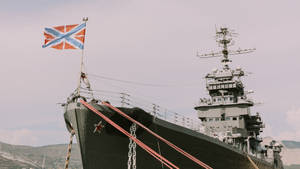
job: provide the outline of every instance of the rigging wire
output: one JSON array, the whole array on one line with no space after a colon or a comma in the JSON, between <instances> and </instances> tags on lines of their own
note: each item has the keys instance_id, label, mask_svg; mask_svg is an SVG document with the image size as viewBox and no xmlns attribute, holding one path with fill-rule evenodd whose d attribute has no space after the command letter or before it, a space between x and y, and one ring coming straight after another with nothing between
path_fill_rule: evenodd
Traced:
<instances>
[{"instance_id":1,"label":"rigging wire","mask_svg":"<svg viewBox=\"0 0 300 169\"><path fill-rule=\"evenodd\" d=\"M104 92L109 93L120 95L118 94L122 93L134 93L138 95L133 96L130 94L130 98L133 98L135 100L139 100L143 102L147 103L147 105L151 104L151 109L153 108L152 106L153 104L158 105L153 102L148 100L150 97L153 100L158 100L160 99L147 95L141 94L141 92L137 90L137 87L135 86L129 85L125 86L127 88L124 88L124 86L117 83L109 82L108 80L105 80L101 81L101 84L105 84L110 87L114 88L120 91L115 91L109 90L111 91L105 90L92 89L94 90L92 91L96 91L100 93ZM167 110L170 112L174 113L174 111L171 111L165 108ZM162 108L164 107L159 106ZM96 76L98 76L97 74ZM94 78L93 80L95 80ZM128 89L129 88L131 89Z\"/></svg>"},{"instance_id":2,"label":"rigging wire","mask_svg":"<svg viewBox=\"0 0 300 169\"><path fill-rule=\"evenodd\" d=\"M176 168L174 169L179 169L179 167L178 167L159 154L151 148L142 142L138 139L134 137L124 129L117 124L113 121L104 115L99 111L95 108L82 100L79 101L89 109L94 112L111 125L118 130L131 139L142 148L151 155L158 160L161 161L167 166L171 169Z\"/></svg>"},{"instance_id":3,"label":"rigging wire","mask_svg":"<svg viewBox=\"0 0 300 169\"><path fill-rule=\"evenodd\" d=\"M103 100L104 98L107 99L107 98L119 100L120 101L119 99L121 98L117 96L113 96L106 94L102 94L94 93L94 96L98 96L98 98L102 98L99 100ZM89 92L82 91L81 93L88 94L92 94Z\"/></svg>"},{"instance_id":4,"label":"rigging wire","mask_svg":"<svg viewBox=\"0 0 300 169\"><path fill-rule=\"evenodd\" d=\"M109 91L116 94L125 93L123 92L128 93L135 93L141 97L148 98L150 98L154 100L158 100L157 98L147 95L141 94L141 92L137 90L137 88L132 86L128 86L127 90L126 88L125 90L124 86L120 86L115 84L116 83L112 83L107 81L103 81L103 84L105 84L109 86L109 87L118 88L116 89L120 91ZM148 100L146 101L152 104L154 102L149 102ZM101 90L96 89L96 90L101 91ZM133 89L128 89L128 88L132 88ZM144 100L146 99L141 99Z\"/></svg>"},{"instance_id":5,"label":"rigging wire","mask_svg":"<svg viewBox=\"0 0 300 169\"><path fill-rule=\"evenodd\" d=\"M165 107L160 106L160 105L148 100L147 98L151 97L149 96L138 96L130 94L128 97L129 101L128 100L127 106L132 107L140 107L149 112L152 112L153 110L153 106L155 105L159 107L159 108L158 112L162 113L157 115L164 116L175 116L179 118L184 117L184 115L180 113L170 110ZM111 102L119 104L121 101L121 93L123 93L125 91L121 92L109 90L104 90L94 89L90 90L83 88L82 89L86 91L82 91L83 93L88 94L94 93L94 95L99 97L101 99L99 100L104 100L111 101ZM115 85L113 86L121 89L123 88Z\"/></svg>"},{"instance_id":6,"label":"rigging wire","mask_svg":"<svg viewBox=\"0 0 300 169\"><path fill-rule=\"evenodd\" d=\"M158 114L158 115L163 116L164 113L164 116L168 116L171 114L172 114L178 117L178 118L185 117L183 114L173 111L149 101L139 97L133 96L129 96L130 100L128 104L128 106L136 107L140 107L149 112L152 112L153 110L153 105L157 105L159 107ZM98 96L103 98L100 100L106 100L114 102L119 103L121 100L119 96L113 96L105 94L104 95L102 94L95 93L95 96ZM162 114L160 114L161 112Z\"/></svg>"},{"instance_id":7,"label":"rigging wire","mask_svg":"<svg viewBox=\"0 0 300 169\"><path fill-rule=\"evenodd\" d=\"M141 106L146 107L151 110L153 107L153 105L156 105L160 107L160 109L162 109L168 112L176 114L181 114L176 112L175 112L157 104L146 99L145 100L146 96L142 97L140 97L130 94L129 98L130 98L131 105L133 106L137 105ZM93 92L95 92L95 96L98 96L107 98L120 99L120 94L123 92L112 91L104 90L92 89L92 91L88 91L87 89L83 89L87 91L81 91L84 93L89 94ZM135 103L135 104L131 104L133 103ZM112 95L109 94L111 93ZM149 97L148 95L147 97Z\"/></svg>"},{"instance_id":8,"label":"rigging wire","mask_svg":"<svg viewBox=\"0 0 300 169\"><path fill-rule=\"evenodd\" d=\"M119 82L131 84L136 85L148 86L155 87L170 87L170 85L160 84L159 84L143 83L139 82L124 80L114 78L103 76L92 74L87 74L93 77L100 78L100 79L104 79L113 81L117 81Z\"/></svg>"},{"instance_id":9,"label":"rigging wire","mask_svg":"<svg viewBox=\"0 0 300 169\"><path fill-rule=\"evenodd\" d=\"M84 90L90 92L102 93L111 94L115 94L113 95L118 94L118 96L121 92L106 90L92 89L90 90L85 88L81 88Z\"/></svg>"},{"instance_id":10,"label":"rigging wire","mask_svg":"<svg viewBox=\"0 0 300 169\"><path fill-rule=\"evenodd\" d=\"M145 111L151 114L152 114L154 110L154 106L156 106L159 108L156 111L155 115L160 118L165 119L165 120L174 122L177 124L185 127L189 125L193 127L193 130L198 130L200 121L195 120L194 121L192 117L186 116L180 113L173 111L149 101L149 100L139 97L130 95L129 97L129 94L127 99L128 99L126 103L126 107L131 107L129 108L137 107L141 108ZM101 92L95 92L94 95L95 96L100 98L99 101L108 101L112 104L118 105L124 107L119 103L122 103L121 92L111 91L101 90L97 90ZM84 93L89 94L95 91L81 91ZM88 98L91 99L93 98Z\"/></svg>"},{"instance_id":11,"label":"rigging wire","mask_svg":"<svg viewBox=\"0 0 300 169\"><path fill-rule=\"evenodd\" d=\"M93 74L89 74L88 73L89 77L94 77L99 79L103 79L107 80L120 82L129 84L142 86L155 87L174 87L191 86L195 86L197 85L198 87L198 84L183 84L179 85L171 84L161 84L145 83L133 81L125 80L114 78L104 76L100 75Z\"/></svg>"},{"instance_id":12,"label":"rigging wire","mask_svg":"<svg viewBox=\"0 0 300 169\"><path fill-rule=\"evenodd\" d=\"M113 83L109 81L101 81L101 84L103 84L111 88L115 88L122 91L131 92L127 89L125 89L123 85L121 86L115 84L117 83ZM129 87L133 88L133 86L127 86L127 87L131 88Z\"/></svg>"}]
</instances>

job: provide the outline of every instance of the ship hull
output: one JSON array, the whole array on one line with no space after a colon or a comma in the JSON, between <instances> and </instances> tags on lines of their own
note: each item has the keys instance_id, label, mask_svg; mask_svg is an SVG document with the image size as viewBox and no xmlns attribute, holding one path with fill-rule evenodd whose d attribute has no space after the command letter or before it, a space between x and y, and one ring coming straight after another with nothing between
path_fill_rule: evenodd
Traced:
<instances>
[{"instance_id":1,"label":"ship hull","mask_svg":"<svg viewBox=\"0 0 300 169\"><path fill-rule=\"evenodd\" d=\"M118 169L127 167L128 155L128 149L129 139L106 122L93 112L89 110L79 103L71 103L66 106L66 111L64 115L68 130L75 129L76 137L81 152L82 162L84 169ZM179 147L215 169L245 169L254 168L245 154L241 151L216 139L212 138L200 133L157 118L156 118L140 109L120 109L125 113L147 126L150 129ZM176 151L147 132L140 128L137 128L137 138L169 160L180 168L190 169L203 168ZM137 168L147 169L166 168L166 166L162 167L162 163L154 158L141 148L137 146L136 151L136 162ZM106 107L95 104L91 104L102 113L114 121L119 125L128 131L131 123L123 117ZM258 158L250 157L260 169L268 169L275 168L272 164ZM95 124L99 124L101 120L104 127L95 132Z\"/></svg>"}]
</instances>

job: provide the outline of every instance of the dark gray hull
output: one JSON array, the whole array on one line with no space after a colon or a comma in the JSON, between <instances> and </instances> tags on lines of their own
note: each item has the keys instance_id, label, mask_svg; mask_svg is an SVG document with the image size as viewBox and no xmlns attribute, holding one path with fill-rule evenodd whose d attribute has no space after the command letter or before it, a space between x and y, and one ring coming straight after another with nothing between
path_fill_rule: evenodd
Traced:
<instances>
[{"instance_id":1,"label":"dark gray hull","mask_svg":"<svg viewBox=\"0 0 300 169\"><path fill-rule=\"evenodd\" d=\"M64 115L68 130L71 126L75 129L77 141L80 147L83 166L84 169L119 169L127 167L129 139L107 123L100 133L93 132L97 123L102 120L98 115L78 103L71 103L66 106L66 111ZM157 119L140 109L121 109L126 113L145 125L158 134L176 145L210 166L215 169L245 169L254 168L243 152L213 138L207 136L195 131L176 125L163 120ZM190 160L174 150L148 133L139 128L137 130L137 137L143 142L156 151L160 148L161 154L170 161L180 168L191 169L202 168ZM151 169L162 168L162 164L151 156L137 145L137 168L146 169ZM93 104L98 110L114 121L128 131L131 124L130 122L116 113L105 107ZM260 169L269 169L274 168L272 164L251 156L252 159Z\"/></svg>"}]
</instances>

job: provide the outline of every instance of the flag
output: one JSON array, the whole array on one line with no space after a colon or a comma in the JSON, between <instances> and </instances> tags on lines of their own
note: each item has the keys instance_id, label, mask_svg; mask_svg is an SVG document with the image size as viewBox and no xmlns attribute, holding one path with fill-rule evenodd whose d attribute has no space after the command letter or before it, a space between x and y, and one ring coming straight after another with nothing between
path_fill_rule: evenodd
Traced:
<instances>
[{"instance_id":1,"label":"flag","mask_svg":"<svg viewBox=\"0 0 300 169\"><path fill-rule=\"evenodd\" d=\"M81 23L83 24L66 25L62 26L58 26L51 28L45 28L44 34L45 38L44 44L42 47L44 48L49 46L55 49L61 50L64 49L83 49L84 47L85 33L86 27L86 23Z\"/></svg>"}]
</instances>

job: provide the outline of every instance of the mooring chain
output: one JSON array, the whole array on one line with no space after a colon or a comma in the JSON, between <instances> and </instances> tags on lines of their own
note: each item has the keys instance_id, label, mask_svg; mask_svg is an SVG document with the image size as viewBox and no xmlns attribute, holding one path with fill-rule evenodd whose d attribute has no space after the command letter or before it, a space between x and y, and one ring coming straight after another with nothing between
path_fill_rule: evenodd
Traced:
<instances>
[{"instance_id":1,"label":"mooring chain","mask_svg":"<svg viewBox=\"0 0 300 169\"><path fill-rule=\"evenodd\" d=\"M134 142L130 139L129 145L128 148L129 148L128 155L128 169L131 169L131 165L132 161L131 163L132 153L132 149L133 143L131 142Z\"/></svg>"},{"instance_id":2,"label":"mooring chain","mask_svg":"<svg viewBox=\"0 0 300 169\"><path fill-rule=\"evenodd\" d=\"M132 158L133 162L132 167L134 169L136 169L136 144L137 143L133 142L132 151L133 149L133 154ZM134 135L132 136L136 138L136 125L137 124L133 123L132 128L132 133L130 134Z\"/></svg>"},{"instance_id":3,"label":"mooring chain","mask_svg":"<svg viewBox=\"0 0 300 169\"><path fill-rule=\"evenodd\" d=\"M136 169L136 143L131 139L129 139L129 144L128 148L129 146L128 157L128 169ZM137 124L133 123L130 128L130 133L132 136L136 138L136 125Z\"/></svg>"},{"instance_id":4,"label":"mooring chain","mask_svg":"<svg viewBox=\"0 0 300 169\"><path fill-rule=\"evenodd\" d=\"M75 134L75 130L72 130L71 132L69 145L68 146L67 154L65 164L65 169L68 169L70 159L72 146L73 138L73 137Z\"/></svg>"}]
</instances>

